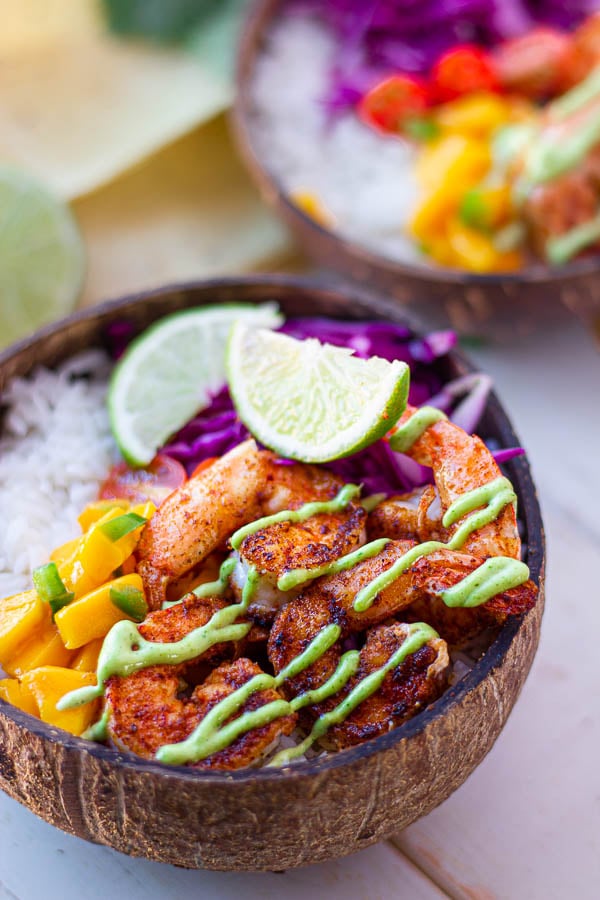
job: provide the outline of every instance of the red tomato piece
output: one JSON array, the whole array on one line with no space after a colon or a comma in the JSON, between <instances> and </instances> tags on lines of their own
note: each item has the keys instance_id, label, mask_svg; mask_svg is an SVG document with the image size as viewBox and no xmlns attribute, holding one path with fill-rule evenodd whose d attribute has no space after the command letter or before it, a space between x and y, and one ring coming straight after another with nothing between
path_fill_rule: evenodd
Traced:
<instances>
[{"instance_id":1,"label":"red tomato piece","mask_svg":"<svg viewBox=\"0 0 600 900\"><path fill-rule=\"evenodd\" d=\"M495 91L499 89L499 81L492 58L488 53L476 45L465 44L456 46L441 56L435 64L431 72L431 86L437 102L446 102L468 93L487 91Z\"/></svg>"},{"instance_id":2,"label":"red tomato piece","mask_svg":"<svg viewBox=\"0 0 600 900\"><path fill-rule=\"evenodd\" d=\"M430 98L427 84L420 78L399 74L388 77L375 86L362 97L357 108L358 114L362 121L380 131L387 133L400 133L406 121L421 116L428 106Z\"/></svg>"},{"instance_id":3,"label":"red tomato piece","mask_svg":"<svg viewBox=\"0 0 600 900\"><path fill-rule=\"evenodd\" d=\"M498 77L503 88L523 95L532 99L543 99L559 93L567 85L569 72L574 63L573 42L569 35L549 27L538 27L520 37L508 41L498 46L494 52L494 60Z\"/></svg>"},{"instance_id":4,"label":"red tomato piece","mask_svg":"<svg viewBox=\"0 0 600 900\"><path fill-rule=\"evenodd\" d=\"M211 466L219 457L209 457L198 464L191 474L190 478L192 478L198 475L203 471Z\"/></svg>"},{"instance_id":5,"label":"red tomato piece","mask_svg":"<svg viewBox=\"0 0 600 900\"><path fill-rule=\"evenodd\" d=\"M184 467L177 461L167 456L157 455L148 466L136 469L131 468L124 462L114 466L100 490L99 499L124 499L134 503L140 503L151 500L157 507L176 489L186 481L187 477Z\"/></svg>"}]
</instances>

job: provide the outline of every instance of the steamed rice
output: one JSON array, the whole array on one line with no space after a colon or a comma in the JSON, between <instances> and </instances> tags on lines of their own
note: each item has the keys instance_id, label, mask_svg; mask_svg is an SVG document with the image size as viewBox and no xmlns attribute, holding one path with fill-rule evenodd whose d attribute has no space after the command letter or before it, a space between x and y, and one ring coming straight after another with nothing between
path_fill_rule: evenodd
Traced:
<instances>
[{"instance_id":1,"label":"steamed rice","mask_svg":"<svg viewBox=\"0 0 600 900\"><path fill-rule=\"evenodd\" d=\"M30 587L33 568L47 561L52 550L80 533L77 518L85 505L96 498L100 484L105 479L116 453L110 430L105 401L109 361L105 354L95 350L81 353L53 371L39 367L30 378L14 378L1 398L6 408L0 446L0 598Z\"/></svg>"},{"instance_id":2,"label":"steamed rice","mask_svg":"<svg viewBox=\"0 0 600 900\"><path fill-rule=\"evenodd\" d=\"M304 192L316 195L336 223L335 230L379 252L409 262L423 261L417 247L403 230L417 203L418 188L413 173L414 147L403 139L383 137L361 123L352 112L342 114L331 121L321 99L327 94L335 47L334 38L326 26L307 15L283 16L272 28L257 63L252 88L254 125L253 133L260 158L289 195Z\"/></svg>"}]
</instances>

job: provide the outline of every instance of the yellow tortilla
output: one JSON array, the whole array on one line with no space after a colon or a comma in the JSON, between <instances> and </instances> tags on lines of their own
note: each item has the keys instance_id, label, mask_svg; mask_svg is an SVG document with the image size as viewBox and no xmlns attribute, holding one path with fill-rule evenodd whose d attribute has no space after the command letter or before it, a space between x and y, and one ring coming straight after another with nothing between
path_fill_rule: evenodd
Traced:
<instances>
[{"instance_id":1,"label":"yellow tortilla","mask_svg":"<svg viewBox=\"0 0 600 900\"><path fill-rule=\"evenodd\" d=\"M75 202L72 207L82 229L88 252L88 273L81 305L88 305L126 293L168 283L262 267L272 268L288 260L292 252L286 232L261 203L231 144L223 116L199 128L96 192Z\"/></svg>"},{"instance_id":2,"label":"yellow tortilla","mask_svg":"<svg viewBox=\"0 0 600 900\"><path fill-rule=\"evenodd\" d=\"M224 109L230 100L231 89L227 79L202 62L183 53L120 40L108 34L94 0L20 0L16 2L1 3L0 56L2 63L2 83L0 87L0 163L11 163L37 176L61 197L68 199L85 194Z\"/></svg>"}]
</instances>

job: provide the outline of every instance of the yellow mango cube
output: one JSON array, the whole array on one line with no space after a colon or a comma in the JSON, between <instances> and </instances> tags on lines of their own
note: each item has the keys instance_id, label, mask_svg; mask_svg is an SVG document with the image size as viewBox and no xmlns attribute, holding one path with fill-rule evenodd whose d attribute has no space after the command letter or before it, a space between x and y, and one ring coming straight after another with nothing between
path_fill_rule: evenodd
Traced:
<instances>
[{"instance_id":1,"label":"yellow mango cube","mask_svg":"<svg viewBox=\"0 0 600 900\"><path fill-rule=\"evenodd\" d=\"M130 505L128 501L119 499L112 499L108 500L102 500L96 501L87 505L77 519L83 532L88 531L91 526L106 515L107 512L112 510L127 511Z\"/></svg>"},{"instance_id":2,"label":"yellow mango cube","mask_svg":"<svg viewBox=\"0 0 600 900\"><path fill-rule=\"evenodd\" d=\"M93 640L104 637L116 622L130 618L113 604L110 598L111 587L119 588L128 585L134 587L143 592L143 585L141 577L135 573L112 580L61 609L55 616L55 620L65 646L70 649L81 647Z\"/></svg>"},{"instance_id":3,"label":"yellow mango cube","mask_svg":"<svg viewBox=\"0 0 600 900\"><path fill-rule=\"evenodd\" d=\"M500 256L491 239L480 232L463 225L456 221L450 223L447 230L448 241L456 259L456 264L468 270L482 273L494 271L498 266Z\"/></svg>"},{"instance_id":4,"label":"yellow mango cube","mask_svg":"<svg viewBox=\"0 0 600 900\"><path fill-rule=\"evenodd\" d=\"M111 541L101 530L101 526L123 514L123 510L117 507L113 507L97 520L79 540L75 552L71 558L59 567L59 573L68 590L74 592L77 598L81 597L103 584L129 555L131 551L124 553L118 542Z\"/></svg>"},{"instance_id":5,"label":"yellow mango cube","mask_svg":"<svg viewBox=\"0 0 600 900\"><path fill-rule=\"evenodd\" d=\"M66 668L51 666L45 666L26 673L20 682L34 698L39 710L39 716L44 722L64 729L75 735L79 735L89 727L97 716L99 701L92 701L78 708L61 711L56 708L56 704L66 693L87 686L97 684L95 675Z\"/></svg>"},{"instance_id":6,"label":"yellow mango cube","mask_svg":"<svg viewBox=\"0 0 600 900\"><path fill-rule=\"evenodd\" d=\"M18 649L16 653L3 663L3 667L9 675L20 676L32 669L47 665L67 667L74 654L66 648L55 624L49 621L40 633L33 637Z\"/></svg>"},{"instance_id":7,"label":"yellow mango cube","mask_svg":"<svg viewBox=\"0 0 600 900\"><path fill-rule=\"evenodd\" d=\"M67 561L76 551L80 538L76 538L70 541L69 541L52 551L50 555L50 561L54 562L58 565Z\"/></svg>"},{"instance_id":8,"label":"yellow mango cube","mask_svg":"<svg viewBox=\"0 0 600 900\"><path fill-rule=\"evenodd\" d=\"M487 92L477 92L460 96L456 99L438 106L435 112L435 121L444 132L451 132L474 137L488 137L498 128L508 122L511 116L511 108L506 99L498 94Z\"/></svg>"},{"instance_id":9,"label":"yellow mango cube","mask_svg":"<svg viewBox=\"0 0 600 900\"><path fill-rule=\"evenodd\" d=\"M35 590L32 590L0 600L0 665L4 665L5 661L15 654L18 648L34 635L41 625L49 620L50 614L49 606L42 601Z\"/></svg>"},{"instance_id":10,"label":"yellow mango cube","mask_svg":"<svg viewBox=\"0 0 600 900\"><path fill-rule=\"evenodd\" d=\"M39 716L39 710L34 698L28 690L24 690L17 678L7 678L0 680L0 698L20 709L32 715Z\"/></svg>"},{"instance_id":11,"label":"yellow mango cube","mask_svg":"<svg viewBox=\"0 0 600 900\"><path fill-rule=\"evenodd\" d=\"M103 639L101 638L92 641L85 645L78 651L71 664L71 668L84 672L96 672L97 668L99 654L103 644Z\"/></svg>"},{"instance_id":12,"label":"yellow mango cube","mask_svg":"<svg viewBox=\"0 0 600 900\"><path fill-rule=\"evenodd\" d=\"M464 191L466 187L479 181L487 171L491 163L491 150L488 142L456 134L450 134L425 145L416 162L415 173L419 182L424 188L432 190L444 184L454 187L458 181L458 186Z\"/></svg>"}]
</instances>

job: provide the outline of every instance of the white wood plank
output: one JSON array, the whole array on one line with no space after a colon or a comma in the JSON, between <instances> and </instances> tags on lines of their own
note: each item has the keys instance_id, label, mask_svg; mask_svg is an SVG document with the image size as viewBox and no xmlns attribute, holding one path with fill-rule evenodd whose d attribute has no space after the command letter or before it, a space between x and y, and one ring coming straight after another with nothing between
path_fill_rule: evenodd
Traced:
<instances>
[{"instance_id":1,"label":"white wood plank","mask_svg":"<svg viewBox=\"0 0 600 900\"><path fill-rule=\"evenodd\" d=\"M477 353L481 364L493 374L531 458L544 508L549 548L548 596L540 649L531 675L505 730L489 756L465 785L437 810L396 837L395 844L457 898L556 900L598 898L600 880L600 771L595 750L600 744L600 685L597 674L600 609L597 580L600 563L600 479L598 473L600 360L589 339L575 323L558 335L542 335L526 346Z\"/></svg>"},{"instance_id":2,"label":"white wood plank","mask_svg":"<svg viewBox=\"0 0 600 900\"><path fill-rule=\"evenodd\" d=\"M93 845L63 833L39 820L13 800L0 793L0 897L9 900L99 900L107 897L140 900L218 898L222 900L280 900L305 900L309 897L337 900L441 900L446 896L425 876L392 847L382 843L349 858L281 874L223 873L185 870L144 860L132 859L106 848Z\"/></svg>"}]
</instances>

